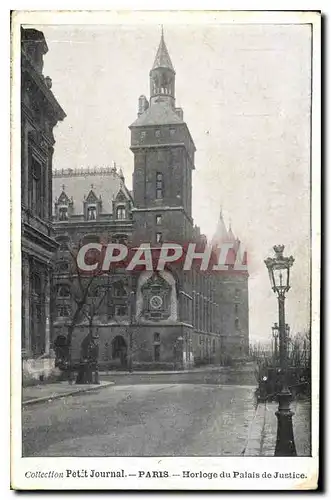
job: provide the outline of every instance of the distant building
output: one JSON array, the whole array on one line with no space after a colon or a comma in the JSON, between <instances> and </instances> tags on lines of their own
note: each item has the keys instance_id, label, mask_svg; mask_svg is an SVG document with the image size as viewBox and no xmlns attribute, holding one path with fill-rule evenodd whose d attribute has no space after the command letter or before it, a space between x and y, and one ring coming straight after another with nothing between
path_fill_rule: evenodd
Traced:
<instances>
[{"instance_id":1,"label":"distant building","mask_svg":"<svg viewBox=\"0 0 331 500\"><path fill-rule=\"evenodd\" d=\"M86 242L101 242L122 241L134 246L148 242L156 249L164 242L209 244L192 221L192 173L194 169L195 146L181 109L175 106L175 72L162 34L154 64L150 72L150 99L140 95L138 106L138 117L131 125L131 147L134 157L133 190L131 194L126 187L122 172L114 167L106 169L75 169L55 171L53 184L54 206L54 226L60 247L57 261L56 282L58 286L54 298L54 334L66 333L77 307L77 300L73 300L75 283L69 248L78 248ZM135 363L181 366L204 363L219 363L228 356L242 358L248 354L248 272L218 274L207 272L186 271L169 265L166 270L155 273L146 271L130 276L121 270L106 277L99 277L96 282L99 292L93 286L87 296L87 307L94 306L95 297L106 292L106 298L92 319L82 313L74 329L73 342L75 353L79 352L79 345L89 329L98 330L104 361L126 363L130 352ZM221 214L212 244L215 252L221 243L231 241L236 250L240 246L231 229L227 230Z\"/></svg>"},{"instance_id":2,"label":"distant building","mask_svg":"<svg viewBox=\"0 0 331 500\"><path fill-rule=\"evenodd\" d=\"M22 346L24 357L35 357L48 352L50 343L50 300L51 278L51 262L57 247L52 230L52 160L54 143L53 128L59 121L64 119L65 114L51 91L51 78L43 76L43 57L48 50L43 33L34 29L25 29L21 28L21 170L22 236Z\"/></svg>"}]
</instances>

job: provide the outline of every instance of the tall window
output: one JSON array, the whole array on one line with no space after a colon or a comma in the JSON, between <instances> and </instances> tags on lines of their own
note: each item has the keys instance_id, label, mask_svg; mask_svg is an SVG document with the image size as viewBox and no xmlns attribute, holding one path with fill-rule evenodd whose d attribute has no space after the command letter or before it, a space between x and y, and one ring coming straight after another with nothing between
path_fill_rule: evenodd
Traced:
<instances>
[{"instance_id":1,"label":"tall window","mask_svg":"<svg viewBox=\"0 0 331 500\"><path fill-rule=\"evenodd\" d=\"M160 362L160 334L158 333L154 333L154 361L158 362L159 360Z\"/></svg>"},{"instance_id":2,"label":"tall window","mask_svg":"<svg viewBox=\"0 0 331 500\"><path fill-rule=\"evenodd\" d=\"M125 207L124 207L121 206L117 208L116 214L116 218L119 219L126 219L126 211Z\"/></svg>"},{"instance_id":3,"label":"tall window","mask_svg":"<svg viewBox=\"0 0 331 500\"><path fill-rule=\"evenodd\" d=\"M127 296L127 293L125 288L123 282L119 281L119 282L114 283L114 296L117 297L123 297Z\"/></svg>"},{"instance_id":4,"label":"tall window","mask_svg":"<svg viewBox=\"0 0 331 500\"><path fill-rule=\"evenodd\" d=\"M235 328L238 329L239 327L239 320L237 317L235 320Z\"/></svg>"},{"instance_id":5,"label":"tall window","mask_svg":"<svg viewBox=\"0 0 331 500\"><path fill-rule=\"evenodd\" d=\"M160 343L160 334L158 333L154 333L154 343Z\"/></svg>"},{"instance_id":6,"label":"tall window","mask_svg":"<svg viewBox=\"0 0 331 500\"><path fill-rule=\"evenodd\" d=\"M237 316L238 312L238 304L235 304L235 313Z\"/></svg>"},{"instance_id":7,"label":"tall window","mask_svg":"<svg viewBox=\"0 0 331 500\"><path fill-rule=\"evenodd\" d=\"M66 207L60 207L59 210L59 221L64 221L68 220L68 208Z\"/></svg>"},{"instance_id":8,"label":"tall window","mask_svg":"<svg viewBox=\"0 0 331 500\"><path fill-rule=\"evenodd\" d=\"M119 305L115 306L115 315L118 316L126 316L128 312L127 307L122 305Z\"/></svg>"},{"instance_id":9,"label":"tall window","mask_svg":"<svg viewBox=\"0 0 331 500\"><path fill-rule=\"evenodd\" d=\"M41 169L41 164L34 159L32 161L32 209L35 215L42 217L42 188Z\"/></svg>"},{"instance_id":10,"label":"tall window","mask_svg":"<svg viewBox=\"0 0 331 500\"><path fill-rule=\"evenodd\" d=\"M87 211L87 220L96 220L96 206L88 206Z\"/></svg>"},{"instance_id":11,"label":"tall window","mask_svg":"<svg viewBox=\"0 0 331 500\"><path fill-rule=\"evenodd\" d=\"M162 233L158 232L157 234L156 232L156 243L161 243L162 241Z\"/></svg>"},{"instance_id":12,"label":"tall window","mask_svg":"<svg viewBox=\"0 0 331 500\"><path fill-rule=\"evenodd\" d=\"M161 225L162 223L162 216L160 215L156 215L156 225Z\"/></svg>"},{"instance_id":13,"label":"tall window","mask_svg":"<svg viewBox=\"0 0 331 500\"><path fill-rule=\"evenodd\" d=\"M163 197L163 192L164 188L163 183L163 174L161 173L157 173L156 176L156 198L158 199L162 199Z\"/></svg>"},{"instance_id":14,"label":"tall window","mask_svg":"<svg viewBox=\"0 0 331 500\"><path fill-rule=\"evenodd\" d=\"M154 361L159 362L160 360L160 344L155 344L154 347Z\"/></svg>"}]
</instances>

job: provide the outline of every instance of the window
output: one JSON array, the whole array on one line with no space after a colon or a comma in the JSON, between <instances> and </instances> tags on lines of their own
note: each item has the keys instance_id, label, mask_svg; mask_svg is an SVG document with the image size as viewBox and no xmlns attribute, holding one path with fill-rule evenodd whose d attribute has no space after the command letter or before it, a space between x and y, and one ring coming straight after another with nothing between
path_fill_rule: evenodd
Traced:
<instances>
[{"instance_id":1,"label":"window","mask_svg":"<svg viewBox=\"0 0 331 500\"><path fill-rule=\"evenodd\" d=\"M32 209L35 214L40 217L42 216L42 208L43 204L42 197L42 192L41 169L41 165L37 161L33 159L32 162Z\"/></svg>"},{"instance_id":2,"label":"window","mask_svg":"<svg viewBox=\"0 0 331 500\"><path fill-rule=\"evenodd\" d=\"M158 362L159 360L160 362L160 346L161 345L158 344L154 345L154 361Z\"/></svg>"},{"instance_id":3,"label":"window","mask_svg":"<svg viewBox=\"0 0 331 500\"><path fill-rule=\"evenodd\" d=\"M235 304L235 313L237 316L238 312L238 304Z\"/></svg>"},{"instance_id":4,"label":"window","mask_svg":"<svg viewBox=\"0 0 331 500\"><path fill-rule=\"evenodd\" d=\"M69 270L69 263L66 261L59 261L56 266L57 271L60 273L67 273Z\"/></svg>"},{"instance_id":5,"label":"window","mask_svg":"<svg viewBox=\"0 0 331 500\"><path fill-rule=\"evenodd\" d=\"M115 307L115 315L118 316L126 316L127 314L127 307L125 306L120 305Z\"/></svg>"},{"instance_id":6,"label":"window","mask_svg":"<svg viewBox=\"0 0 331 500\"><path fill-rule=\"evenodd\" d=\"M235 320L235 328L238 329L239 327L239 320L237 317Z\"/></svg>"},{"instance_id":7,"label":"window","mask_svg":"<svg viewBox=\"0 0 331 500\"><path fill-rule=\"evenodd\" d=\"M117 208L116 213L116 218L119 219L126 219L126 211L125 207L124 207L121 206Z\"/></svg>"},{"instance_id":8,"label":"window","mask_svg":"<svg viewBox=\"0 0 331 500\"><path fill-rule=\"evenodd\" d=\"M175 130L176 129L172 128L170 130L170 136L174 136L175 134Z\"/></svg>"},{"instance_id":9,"label":"window","mask_svg":"<svg viewBox=\"0 0 331 500\"><path fill-rule=\"evenodd\" d=\"M162 199L163 197L163 188L164 190L163 181L163 174L161 173L157 173L156 176L156 198L158 199Z\"/></svg>"},{"instance_id":10,"label":"window","mask_svg":"<svg viewBox=\"0 0 331 500\"><path fill-rule=\"evenodd\" d=\"M68 220L68 208L66 207L60 207L59 210L59 221L64 221Z\"/></svg>"},{"instance_id":11,"label":"window","mask_svg":"<svg viewBox=\"0 0 331 500\"><path fill-rule=\"evenodd\" d=\"M159 138L161 135L161 131L160 130L156 130L155 133L155 137Z\"/></svg>"},{"instance_id":12,"label":"window","mask_svg":"<svg viewBox=\"0 0 331 500\"><path fill-rule=\"evenodd\" d=\"M88 296L94 298L99 296L100 288L99 286L90 286L88 292Z\"/></svg>"},{"instance_id":13,"label":"window","mask_svg":"<svg viewBox=\"0 0 331 500\"><path fill-rule=\"evenodd\" d=\"M203 338L201 335L199 339L200 345L204 344L203 343Z\"/></svg>"},{"instance_id":14,"label":"window","mask_svg":"<svg viewBox=\"0 0 331 500\"><path fill-rule=\"evenodd\" d=\"M65 304L58 306L57 311L58 318L59 317L69 317L70 315L70 306Z\"/></svg>"},{"instance_id":15,"label":"window","mask_svg":"<svg viewBox=\"0 0 331 500\"><path fill-rule=\"evenodd\" d=\"M154 343L160 343L160 334L158 333L154 333Z\"/></svg>"},{"instance_id":16,"label":"window","mask_svg":"<svg viewBox=\"0 0 331 500\"><path fill-rule=\"evenodd\" d=\"M127 293L123 283L121 282L116 282L118 283L114 283L114 296L117 297L123 297L127 296Z\"/></svg>"},{"instance_id":17,"label":"window","mask_svg":"<svg viewBox=\"0 0 331 500\"><path fill-rule=\"evenodd\" d=\"M88 206L87 211L87 220L91 221L92 220L96 220L96 206Z\"/></svg>"},{"instance_id":18,"label":"window","mask_svg":"<svg viewBox=\"0 0 331 500\"><path fill-rule=\"evenodd\" d=\"M67 285L59 285L58 288L58 294L57 292L58 297L63 298L69 298L70 296L70 287Z\"/></svg>"},{"instance_id":19,"label":"window","mask_svg":"<svg viewBox=\"0 0 331 500\"><path fill-rule=\"evenodd\" d=\"M156 218L156 225L161 225L162 223L162 217L161 215L157 215Z\"/></svg>"},{"instance_id":20,"label":"window","mask_svg":"<svg viewBox=\"0 0 331 500\"><path fill-rule=\"evenodd\" d=\"M213 339L212 344L212 353L215 354L216 352L216 343L215 339Z\"/></svg>"},{"instance_id":21,"label":"window","mask_svg":"<svg viewBox=\"0 0 331 500\"><path fill-rule=\"evenodd\" d=\"M142 131L141 133L140 131L140 138L141 140L145 139L146 135L146 131Z\"/></svg>"},{"instance_id":22,"label":"window","mask_svg":"<svg viewBox=\"0 0 331 500\"><path fill-rule=\"evenodd\" d=\"M238 300L240 299L240 289L236 288L235 291L235 299Z\"/></svg>"},{"instance_id":23,"label":"window","mask_svg":"<svg viewBox=\"0 0 331 500\"><path fill-rule=\"evenodd\" d=\"M157 234L156 232L156 243L161 243L162 241L162 233L158 232Z\"/></svg>"}]
</instances>

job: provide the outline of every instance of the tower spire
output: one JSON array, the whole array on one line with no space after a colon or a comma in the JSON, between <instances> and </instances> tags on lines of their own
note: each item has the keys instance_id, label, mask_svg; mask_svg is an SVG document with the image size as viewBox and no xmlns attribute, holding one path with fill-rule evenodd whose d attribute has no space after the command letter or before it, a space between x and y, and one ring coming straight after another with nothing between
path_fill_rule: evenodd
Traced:
<instances>
[{"instance_id":1,"label":"tower spire","mask_svg":"<svg viewBox=\"0 0 331 500\"><path fill-rule=\"evenodd\" d=\"M175 71L171 61L164 37L163 24L161 27L161 38L154 62L153 66L150 72L150 104L159 103L161 102L169 104L174 108L175 106Z\"/></svg>"},{"instance_id":2,"label":"tower spire","mask_svg":"<svg viewBox=\"0 0 331 500\"><path fill-rule=\"evenodd\" d=\"M154 62L152 69L153 70L157 69L158 68L165 68L169 69L173 72L175 72L169 54L164 38L164 34L163 25L161 25L161 37L157 53Z\"/></svg>"}]
</instances>

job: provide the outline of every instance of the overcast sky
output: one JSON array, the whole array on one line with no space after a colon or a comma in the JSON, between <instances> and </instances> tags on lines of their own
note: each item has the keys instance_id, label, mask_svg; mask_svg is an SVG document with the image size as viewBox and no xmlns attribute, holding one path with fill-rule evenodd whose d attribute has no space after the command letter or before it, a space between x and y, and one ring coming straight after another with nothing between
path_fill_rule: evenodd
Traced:
<instances>
[{"instance_id":1,"label":"overcast sky","mask_svg":"<svg viewBox=\"0 0 331 500\"><path fill-rule=\"evenodd\" d=\"M276 297L271 291L263 259L272 254L272 245L281 243L285 244L285 253L294 255L295 260L292 276L292 285L286 304L286 319L293 332L302 331L309 323L309 277L310 229L309 225L310 189L310 72L311 42L309 25L164 25L165 40L176 72L176 105L184 108L184 117L196 146L196 169L193 176L193 214L195 222L210 239L214 233L221 205L226 222L231 218L233 231L245 244L249 252L250 330L251 339L264 341L270 338L271 324L278 320ZM122 167L128 187L132 187L133 156L129 149L130 135L128 127L136 118L138 98L142 93L149 97L149 75L160 40L159 25L129 26L51 26L34 26L44 32L49 49L45 58L44 73L53 79L53 91L68 116L55 130L56 141L54 159L54 168L70 168L111 165L113 161Z\"/></svg>"}]
</instances>

